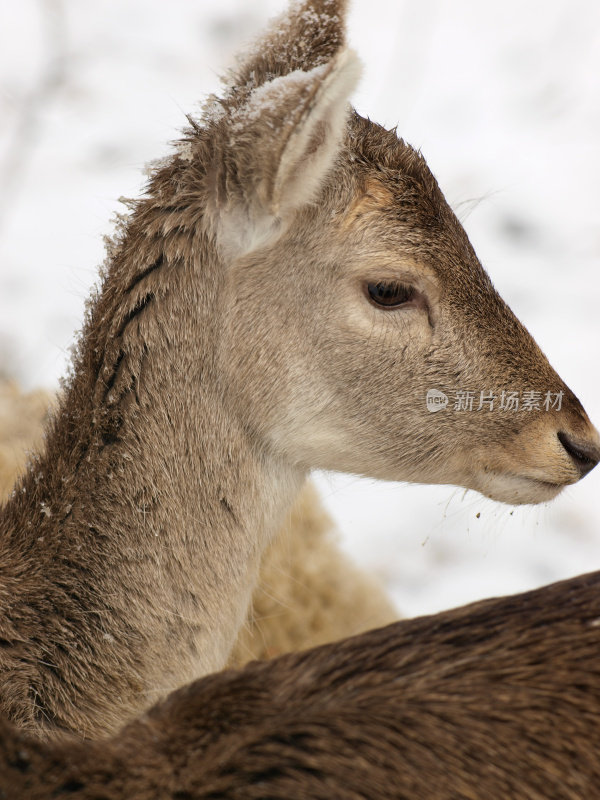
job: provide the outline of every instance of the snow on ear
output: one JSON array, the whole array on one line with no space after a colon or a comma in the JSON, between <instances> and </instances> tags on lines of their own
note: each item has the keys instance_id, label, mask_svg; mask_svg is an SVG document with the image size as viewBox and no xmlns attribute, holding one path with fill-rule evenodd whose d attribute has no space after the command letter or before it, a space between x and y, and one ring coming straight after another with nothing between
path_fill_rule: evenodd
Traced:
<instances>
[{"instance_id":1,"label":"snow on ear","mask_svg":"<svg viewBox=\"0 0 600 800\"><path fill-rule=\"evenodd\" d=\"M237 58L237 67L230 72L227 82L229 100L235 103L239 100L247 101L248 92L272 79L299 69L308 71L315 67L329 62L345 48L347 0L292 0L285 11L271 22L267 30Z\"/></svg>"},{"instance_id":2,"label":"snow on ear","mask_svg":"<svg viewBox=\"0 0 600 800\"><path fill-rule=\"evenodd\" d=\"M265 83L252 91L244 105L220 121L220 141L215 150L216 170L212 204L219 244L228 257L236 257L266 244L280 235L299 208L315 198L335 161L345 129L349 108L348 99L360 76L360 62L352 51L344 50L328 62L308 71L296 70Z\"/></svg>"}]
</instances>

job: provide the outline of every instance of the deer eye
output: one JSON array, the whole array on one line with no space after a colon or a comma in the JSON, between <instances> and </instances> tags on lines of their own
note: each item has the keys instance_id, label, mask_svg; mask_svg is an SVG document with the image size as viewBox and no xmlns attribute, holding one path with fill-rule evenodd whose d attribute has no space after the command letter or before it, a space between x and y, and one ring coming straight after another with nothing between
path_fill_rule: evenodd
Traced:
<instances>
[{"instance_id":1,"label":"deer eye","mask_svg":"<svg viewBox=\"0 0 600 800\"><path fill-rule=\"evenodd\" d=\"M370 283L366 284L366 291L369 298L375 305L388 309L392 309L406 304L412 301L416 298L417 292L412 286L393 281L387 282L382 281L377 283Z\"/></svg>"}]
</instances>

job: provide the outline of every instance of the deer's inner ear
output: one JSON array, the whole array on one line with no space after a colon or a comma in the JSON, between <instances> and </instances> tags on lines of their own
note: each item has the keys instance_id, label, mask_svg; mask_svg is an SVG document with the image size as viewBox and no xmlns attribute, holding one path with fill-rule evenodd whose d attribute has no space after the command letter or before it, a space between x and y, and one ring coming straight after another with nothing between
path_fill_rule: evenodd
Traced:
<instances>
[{"instance_id":1,"label":"deer's inner ear","mask_svg":"<svg viewBox=\"0 0 600 800\"><path fill-rule=\"evenodd\" d=\"M243 105L233 111L227 135L217 139L215 145L216 187L213 191L212 205L219 244L224 254L231 259L274 242L293 219L297 211L312 200L323 186L341 148L350 108L348 100L360 74L360 62L351 50L341 50L328 62L307 71L299 70L273 78L251 91Z\"/></svg>"}]
</instances>

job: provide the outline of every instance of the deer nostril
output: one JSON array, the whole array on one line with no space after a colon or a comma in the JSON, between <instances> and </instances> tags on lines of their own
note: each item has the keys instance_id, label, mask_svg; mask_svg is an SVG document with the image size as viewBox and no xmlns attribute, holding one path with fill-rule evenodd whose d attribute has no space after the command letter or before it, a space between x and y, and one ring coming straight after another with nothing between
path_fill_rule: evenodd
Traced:
<instances>
[{"instance_id":1,"label":"deer nostril","mask_svg":"<svg viewBox=\"0 0 600 800\"><path fill-rule=\"evenodd\" d=\"M558 432L557 436L562 445L575 463L579 470L582 477L594 468L600 460L600 449L597 445L586 442L578 441L569 435L563 432Z\"/></svg>"}]
</instances>

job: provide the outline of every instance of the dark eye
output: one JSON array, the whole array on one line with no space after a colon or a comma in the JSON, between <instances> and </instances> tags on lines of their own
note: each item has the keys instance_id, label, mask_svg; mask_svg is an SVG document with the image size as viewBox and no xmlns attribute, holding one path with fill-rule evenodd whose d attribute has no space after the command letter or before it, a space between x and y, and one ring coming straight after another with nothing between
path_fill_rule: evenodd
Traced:
<instances>
[{"instance_id":1,"label":"dark eye","mask_svg":"<svg viewBox=\"0 0 600 800\"><path fill-rule=\"evenodd\" d=\"M376 283L368 283L366 286L367 293L371 301L378 306L386 308L395 308L408 303L415 299L417 293L415 289L411 286L392 281L387 283L383 281Z\"/></svg>"}]
</instances>

